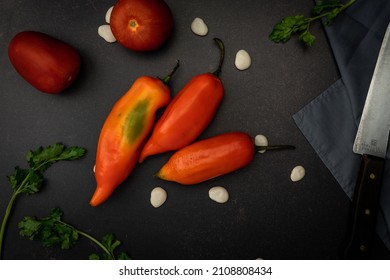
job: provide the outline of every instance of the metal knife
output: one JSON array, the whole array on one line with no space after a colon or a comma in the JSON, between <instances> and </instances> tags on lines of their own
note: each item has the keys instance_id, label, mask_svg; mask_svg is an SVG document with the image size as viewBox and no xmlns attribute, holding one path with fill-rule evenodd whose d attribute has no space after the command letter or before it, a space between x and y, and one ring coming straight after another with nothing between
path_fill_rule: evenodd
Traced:
<instances>
[{"instance_id":1,"label":"metal knife","mask_svg":"<svg viewBox=\"0 0 390 280\"><path fill-rule=\"evenodd\" d=\"M344 258L349 259L370 259L372 251L373 241L375 236L375 232L381 187L385 160L389 137L390 125L390 23L383 40L364 106L353 148L354 152L362 155L362 160L357 182L352 201L352 216L350 234L347 248L344 254Z\"/></svg>"}]
</instances>

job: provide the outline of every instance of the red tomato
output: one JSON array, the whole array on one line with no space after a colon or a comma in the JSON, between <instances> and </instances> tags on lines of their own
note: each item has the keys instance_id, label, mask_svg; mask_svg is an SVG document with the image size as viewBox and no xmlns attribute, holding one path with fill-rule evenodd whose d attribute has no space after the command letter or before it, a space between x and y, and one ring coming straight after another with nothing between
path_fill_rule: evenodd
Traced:
<instances>
[{"instance_id":1,"label":"red tomato","mask_svg":"<svg viewBox=\"0 0 390 280\"><path fill-rule=\"evenodd\" d=\"M114 6L111 14L110 23L111 29L114 36L120 44L129 49L136 51L149 51L156 50L164 44L172 32L174 24L171 11L168 5L162 0L119 0Z\"/></svg>"},{"instance_id":2,"label":"red tomato","mask_svg":"<svg viewBox=\"0 0 390 280\"><path fill-rule=\"evenodd\" d=\"M79 53L71 46L64 42L43 33L32 31L23 31L14 36L9 45L8 52L9 59L16 70L22 77L34 87L43 92L52 94L61 92L66 88L71 85L76 78L79 72L81 61Z\"/></svg>"}]
</instances>

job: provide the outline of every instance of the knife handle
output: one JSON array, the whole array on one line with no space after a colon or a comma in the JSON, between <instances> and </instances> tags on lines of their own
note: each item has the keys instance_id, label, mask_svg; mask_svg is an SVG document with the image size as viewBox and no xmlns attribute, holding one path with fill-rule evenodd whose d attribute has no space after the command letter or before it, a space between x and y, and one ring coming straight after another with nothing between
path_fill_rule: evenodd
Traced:
<instances>
[{"instance_id":1,"label":"knife handle","mask_svg":"<svg viewBox=\"0 0 390 280\"><path fill-rule=\"evenodd\" d=\"M352 216L350 234L347 247L344 254L344 259L370 259L371 257L373 242L375 236L375 232L381 187L382 179L384 168L384 159L375 156L363 155L359 173L358 180L356 185L352 202Z\"/></svg>"}]
</instances>

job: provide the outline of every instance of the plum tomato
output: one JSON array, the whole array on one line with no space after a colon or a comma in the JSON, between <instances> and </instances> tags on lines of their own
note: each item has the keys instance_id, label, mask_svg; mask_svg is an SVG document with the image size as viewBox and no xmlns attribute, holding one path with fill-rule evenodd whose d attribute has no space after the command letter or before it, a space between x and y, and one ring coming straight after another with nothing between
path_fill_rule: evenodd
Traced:
<instances>
[{"instance_id":1,"label":"plum tomato","mask_svg":"<svg viewBox=\"0 0 390 280\"><path fill-rule=\"evenodd\" d=\"M121 45L133 51L152 51L161 47L167 40L173 31L174 23L172 12L164 0L119 0L114 6L111 14L110 23L111 29L114 36Z\"/></svg>"},{"instance_id":2,"label":"plum tomato","mask_svg":"<svg viewBox=\"0 0 390 280\"><path fill-rule=\"evenodd\" d=\"M24 31L15 35L11 41L8 48L8 55L11 63L19 74L29 83L38 90L45 93L53 94L61 92L73 83L77 76L80 70L81 58L77 50L68 44L44 33L33 31Z\"/></svg>"}]
</instances>

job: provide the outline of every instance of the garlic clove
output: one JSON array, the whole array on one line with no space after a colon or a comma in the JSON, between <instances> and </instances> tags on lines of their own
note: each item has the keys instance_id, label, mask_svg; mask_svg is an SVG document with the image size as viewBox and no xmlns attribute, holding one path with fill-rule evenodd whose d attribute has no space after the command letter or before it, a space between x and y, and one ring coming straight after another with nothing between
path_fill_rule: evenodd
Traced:
<instances>
[{"instance_id":1,"label":"garlic clove","mask_svg":"<svg viewBox=\"0 0 390 280\"><path fill-rule=\"evenodd\" d=\"M112 33L110 26L111 25L101 25L98 29L98 34L106 41L110 43L112 43L116 42L116 39Z\"/></svg>"},{"instance_id":2,"label":"garlic clove","mask_svg":"<svg viewBox=\"0 0 390 280\"><path fill-rule=\"evenodd\" d=\"M305 168L303 166L299 165L293 168L290 177L291 181L295 182L299 181L303 179L305 175Z\"/></svg>"},{"instance_id":3,"label":"garlic clove","mask_svg":"<svg viewBox=\"0 0 390 280\"><path fill-rule=\"evenodd\" d=\"M228 201L229 197L229 195L227 191L224 187L218 186L214 186L216 187L212 187L209 191L209 197L214 201L220 203L225 203Z\"/></svg>"},{"instance_id":4,"label":"garlic clove","mask_svg":"<svg viewBox=\"0 0 390 280\"><path fill-rule=\"evenodd\" d=\"M113 6L109 8L106 13L105 18L106 23L110 24L108 23L110 23L110 19L113 8Z\"/></svg>"},{"instance_id":5,"label":"garlic clove","mask_svg":"<svg viewBox=\"0 0 390 280\"><path fill-rule=\"evenodd\" d=\"M239 50L236 54L235 61L235 65L238 70L244 70L248 69L251 65L251 58L248 52L247 51L242 49L243 50Z\"/></svg>"},{"instance_id":6,"label":"garlic clove","mask_svg":"<svg viewBox=\"0 0 390 280\"><path fill-rule=\"evenodd\" d=\"M150 198L150 203L151 203L153 207L157 208L164 204L167 198L167 194L165 190L164 189L160 187L157 187L152 190Z\"/></svg>"},{"instance_id":7,"label":"garlic clove","mask_svg":"<svg viewBox=\"0 0 390 280\"><path fill-rule=\"evenodd\" d=\"M206 36L208 32L208 27L204 21L203 20L203 19L197 17L197 18L194 19L191 24L191 30L197 35L202 36Z\"/></svg>"},{"instance_id":8,"label":"garlic clove","mask_svg":"<svg viewBox=\"0 0 390 280\"><path fill-rule=\"evenodd\" d=\"M268 138L267 140L266 136L260 134L255 136L255 145L258 146L268 146ZM266 152L266 150L260 150L257 152L262 153Z\"/></svg>"}]
</instances>

